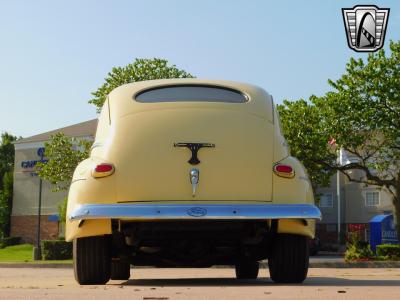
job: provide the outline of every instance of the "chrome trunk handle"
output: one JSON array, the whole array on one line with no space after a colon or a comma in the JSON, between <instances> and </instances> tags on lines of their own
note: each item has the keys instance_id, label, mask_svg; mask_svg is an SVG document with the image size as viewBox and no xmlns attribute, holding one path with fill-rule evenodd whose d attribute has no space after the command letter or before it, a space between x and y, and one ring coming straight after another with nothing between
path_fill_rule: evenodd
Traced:
<instances>
[{"instance_id":1,"label":"chrome trunk handle","mask_svg":"<svg viewBox=\"0 0 400 300\"><path fill-rule=\"evenodd\" d=\"M195 168L194 168L190 170L190 181L192 185L192 197L195 197L196 192L199 181L199 170Z\"/></svg>"}]
</instances>

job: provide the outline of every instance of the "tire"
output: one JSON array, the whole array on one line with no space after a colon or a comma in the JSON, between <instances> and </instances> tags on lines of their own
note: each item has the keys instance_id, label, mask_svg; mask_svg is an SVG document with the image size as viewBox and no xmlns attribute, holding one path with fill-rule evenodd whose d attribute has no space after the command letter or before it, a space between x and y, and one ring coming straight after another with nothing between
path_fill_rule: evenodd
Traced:
<instances>
[{"instance_id":1,"label":"tire","mask_svg":"<svg viewBox=\"0 0 400 300\"><path fill-rule=\"evenodd\" d=\"M76 281L81 285L96 284L104 284L108 282L110 278L111 264L109 236L95 236L93 237L88 237L75 239L73 242L73 257L74 273Z\"/></svg>"},{"instance_id":2,"label":"tire","mask_svg":"<svg viewBox=\"0 0 400 300\"><path fill-rule=\"evenodd\" d=\"M238 264L235 265L236 277L238 279L257 279L259 271L259 263L255 261L252 261L248 262L242 262Z\"/></svg>"},{"instance_id":3,"label":"tire","mask_svg":"<svg viewBox=\"0 0 400 300\"><path fill-rule=\"evenodd\" d=\"M111 279L114 280L128 280L130 277L130 264L128 263L116 261L117 262L111 262Z\"/></svg>"},{"instance_id":4,"label":"tire","mask_svg":"<svg viewBox=\"0 0 400 300\"><path fill-rule=\"evenodd\" d=\"M308 271L309 261L309 251L308 238L304 236L288 234L278 234L276 238L268 259L269 270L271 279L275 282L280 283L301 283L306 279Z\"/></svg>"}]
</instances>

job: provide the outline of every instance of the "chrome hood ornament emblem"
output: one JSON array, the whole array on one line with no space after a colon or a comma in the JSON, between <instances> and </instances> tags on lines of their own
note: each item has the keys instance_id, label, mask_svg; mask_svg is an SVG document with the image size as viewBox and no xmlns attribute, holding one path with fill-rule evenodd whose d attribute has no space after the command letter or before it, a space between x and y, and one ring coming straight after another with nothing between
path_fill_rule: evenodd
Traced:
<instances>
[{"instance_id":1,"label":"chrome hood ornament emblem","mask_svg":"<svg viewBox=\"0 0 400 300\"><path fill-rule=\"evenodd\" d=\"M189 174L190 176L190 181L192 185L192 197L195 197L196 192L199 181L199 170L195 168L191 169Z\"/></svg>"}]
</instances>

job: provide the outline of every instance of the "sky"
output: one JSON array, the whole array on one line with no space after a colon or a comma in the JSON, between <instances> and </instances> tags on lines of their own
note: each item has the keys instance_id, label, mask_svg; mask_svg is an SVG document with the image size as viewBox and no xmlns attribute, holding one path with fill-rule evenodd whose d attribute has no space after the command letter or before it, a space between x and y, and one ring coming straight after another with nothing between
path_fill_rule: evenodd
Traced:
<instances>
[{"instance_id":1,"label":"sky","mask_svg":"<svg viewBox=\"0 0 400 300\"><path fill-rule=\"evenodd\" d=\"M232 1L188 1L142 1L90 1L40 1L0 0L0 132L8 132L18 136L26 137L92 119L97 117L95 107L87 103L94 91L102 84L107 73L115 66L125 66L137 58L162 58L200 78L240 81L259 85L273 95L276 103L281 103L285 99L294 100L312 95L321 95L330 90L327 80L339 78L344 71L346 63L352 57L366 58L367 54L354 52L347 45L341 10L359 4L374 4L382 8L391 8L384 49L388 49L389 40L400 40L400 1L281 1Z\"/></svg>"}]
</instances>

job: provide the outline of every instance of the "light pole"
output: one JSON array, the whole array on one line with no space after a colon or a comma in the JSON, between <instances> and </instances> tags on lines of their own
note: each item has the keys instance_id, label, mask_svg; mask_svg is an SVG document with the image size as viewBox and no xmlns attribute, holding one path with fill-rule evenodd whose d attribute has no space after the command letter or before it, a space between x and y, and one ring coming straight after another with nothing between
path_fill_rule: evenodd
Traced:
<instances>
[{"instance_id":1,"label":"light pole","mask_svg":"<svg viewBox=\"0 0 400 300\"><path fill-rule=\"evenodd\" d=\"M340 171L337 171L337 204L338 212L337 210L338 218L338 243L340 246L341 240L341 203L340 186Z\"/></svg>"},{"instance_id":2,"label":"light pole","mask_svg":"<svg viewBox=\"0 0 400 300\"><path fill-rule=\"evenodd\" d=\"M36 246L33 251L34 251L33 255L34 260L41 260L41 252L40 239L41 219L41 212L42 192L42 180L39 175L39 192L38 207L38 211L37 230L37 235Z\"/></svg>"}]
</instances>

